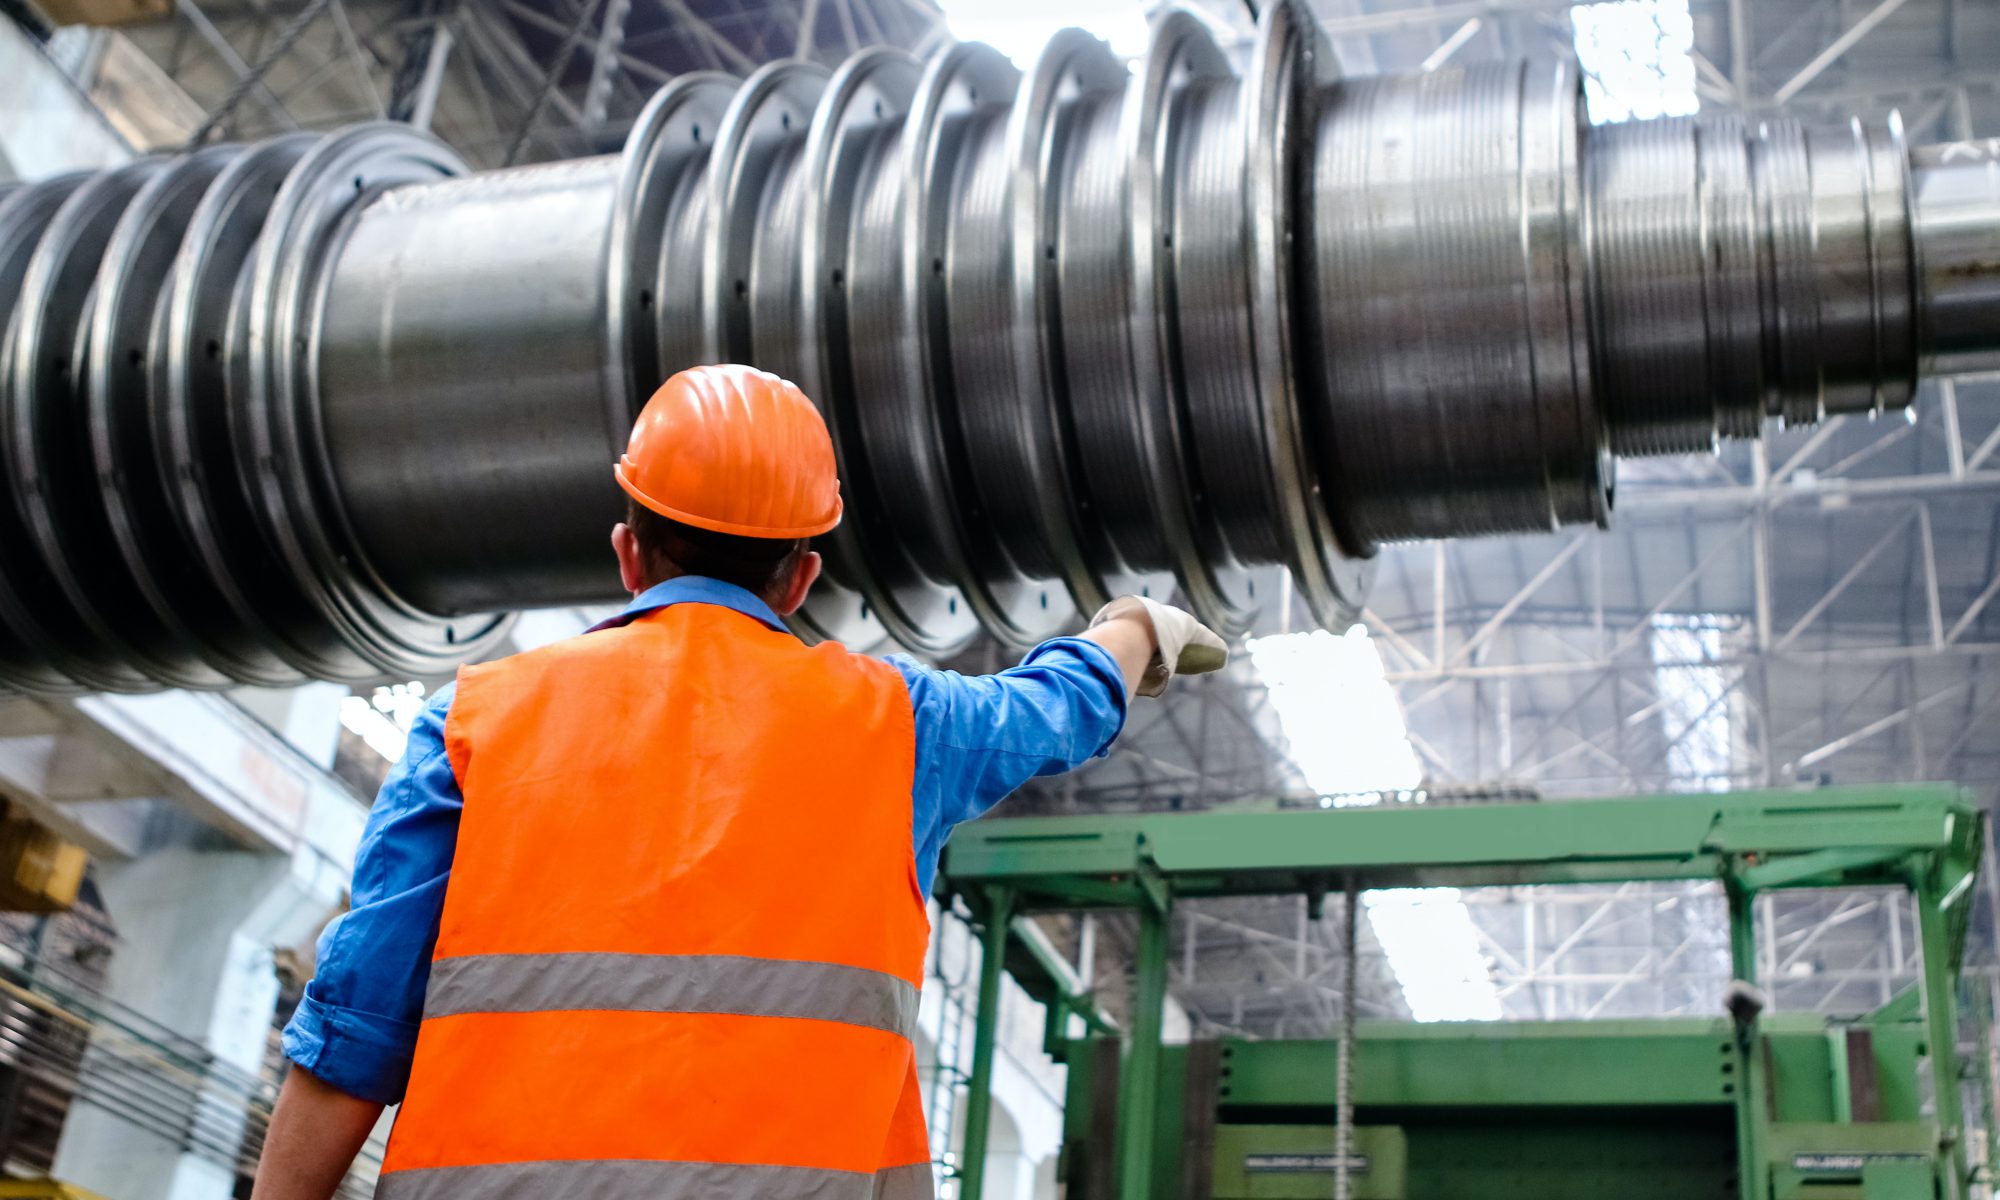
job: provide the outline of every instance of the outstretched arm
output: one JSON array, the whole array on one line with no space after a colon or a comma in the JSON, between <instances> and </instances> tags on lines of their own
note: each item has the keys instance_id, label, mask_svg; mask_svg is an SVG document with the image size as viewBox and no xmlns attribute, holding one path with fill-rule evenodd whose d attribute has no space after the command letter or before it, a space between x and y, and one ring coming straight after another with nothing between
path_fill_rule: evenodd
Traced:
<instances>
[{"instance_id":1,"label":"outstretched arm","mask_svg":"<svg viewBox=\"0 0 2000 1200\"><path fill-rule=\"evenodd\" d=\"M927 893L942 845L954 825L980 816L1031 777L1069 771L1106 752L1122 728L1133 695L1159 695L1173 674L1217 670L1227 661L1223 641L1185 612L1136 597L1125 597L1104 608L1082 636L1053 639L1033 649L1019 665L989 676L968 676L923 666L901 655L891 658L909 686L916 722L915 835L918 882Z\"/></svg>"},{"instance_id":2,"label":"outstretched arm","mask_svg":"<svg viewBox=\"0 0 2000 1200\"><path fill-rule=\"evenodd\" d=\"M1158 642L1151 622L1144 618L1143 611L1135 609L1094 624L1079 637L1101 646L1116 663L1122 676L1125 697L1129 702L1158 650Z\"/></svg>"},{"instance_id":3,"label":"outstretched arm","mask_svg":"<svg viewBox=\"0 0 2000 1200\"><path fill-rule=\"evenodd\" d=\"M354 1097L295 1065L286 1076L266 1137L251 1200L330 1200L383 1112L383 1104Z\"/></svg>"},{"instance_id":4,"label":"outstretched arm","mask_svg":"<svg viewBox=\"0 0 2000 1200\"><path fill-rule=\"evenodd\" d=\"M1133 695L1160 696L1175 674L1207 673L1221 669L1227 662L1227 648L1222 639L1186 611L1142 597L1129 595L1117 598L1098 611L1083 637L1104 647L1118 663L1124 677L1128 701Z\"/></svg>"}]
</instances>

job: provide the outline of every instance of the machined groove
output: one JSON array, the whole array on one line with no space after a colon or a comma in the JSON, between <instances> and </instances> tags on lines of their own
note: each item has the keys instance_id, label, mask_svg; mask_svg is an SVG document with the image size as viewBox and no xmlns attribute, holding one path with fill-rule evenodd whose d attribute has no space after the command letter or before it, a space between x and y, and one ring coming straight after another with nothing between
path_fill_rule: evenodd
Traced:
<instances>
[{"instance_id":1,"label":"machined groove","mask_svg":"<svg viewBox=\"0 0 2000 1200\"><path fill-rule=\"evenodd\" d=\"M621 503L608 471L640 402L664 376L699 361L749 360L799 381L828 416L848 517L821 545L828 576L795 623L806 636L945 655L984 631L1016 647L1060 632L1116 593L1174 594L1231 633L1256 619L1258 569L1282 565L1315 619L1337 628L1357 615L1381 544L1608 521L1614 454L1698 452L1766 426L1906 406L1919 373L2000 362L1999 150L1908 154L1897 123L1816 128L1722 117L1587 128L1572 66L1514 63L1344 81L1302 5L1267 4L1241 75L1194 14L1165 12L1132 69L1081 32L1060 34L1024 72L985 46L951 45L927 61L875 48L838 67L775 63L741 82L712 72L677 78L646 107L622 155L468 175L449 149L400 125L366 125L0 190L0 688L39 693L434 676L502 644L510 609L613 599L602 540Z\"/></svg>"}]
</instances>

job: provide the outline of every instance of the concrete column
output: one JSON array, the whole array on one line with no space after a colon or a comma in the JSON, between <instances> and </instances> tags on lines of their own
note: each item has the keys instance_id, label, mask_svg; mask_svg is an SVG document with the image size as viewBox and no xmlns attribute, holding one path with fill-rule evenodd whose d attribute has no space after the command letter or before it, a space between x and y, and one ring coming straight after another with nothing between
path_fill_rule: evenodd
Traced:
<instances>
[{"instance_id":1,"label":"concrete column","mask_svg":"<svg viewBox=\"0 0 2000 1200\"><path fill-rule=\"evenodd\" d=\"M345 869L305 846L291 855L172 846L126 863L102 864L97 878L120 939L106 986L112 998L209 1049L218 1060L253 1075L259 1070L277 999L274 949L310 938L340 898ZM87 1103L71 1108L55 1160L55 1177L121 1200L229 1200L236 1173L216 1157L140 1130L125 1119ZM205 1102L203 1122L211 1137L233 1146L244 1125L239 1102L225 1093ZM96 1070L109 1086L110 1052L93 1051L84 1064L86 1081Z\"/></svg>"}]
</instances>

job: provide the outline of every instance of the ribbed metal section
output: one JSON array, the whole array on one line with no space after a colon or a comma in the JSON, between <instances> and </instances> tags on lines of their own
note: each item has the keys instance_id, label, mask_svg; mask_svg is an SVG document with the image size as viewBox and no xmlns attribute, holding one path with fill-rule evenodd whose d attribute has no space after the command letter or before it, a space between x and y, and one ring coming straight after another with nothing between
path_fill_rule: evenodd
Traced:
<instances>
[{"instance_id":1,"label":"ribbed metal section","mask_svg":"<svg viewBox=\"0 0 2000 1200\"><path fill-rule=\"evenodd\" d=\"M1322 458L1334 465L1337 518L1358 547L1399 539L1552 528L1563 523L1599 519L1604 509L1600 433L1580 330L1585 272L1575 118L1575 79L1564 67L1505 64L1342 84L1321 108L1313 169L1314 318L1326 337L1320 393L1314 406Z\"/></svg>"},{"instance_id":2,"label":"ribbed metal section","mask_svg":"<svg viewBox=\"0 0 2000 1200\"><path fill-rule=\"evenodd\" d=\"M1708 356L1707 248L1698 195L1700 172L1696 123L1685 118L1633 124L1594 139L1590 173L1596 344L1604 349L1599 366L1600 389L1617 411L1612 434L1613 450L1621 454L1667 454L1700 451L1712 445L1717 433Z\"/></svg>"},{"instance_id":3,"label":"ribbed metal section","mask_svg":"<svg viewBox=\"0 0 2000 1200\"><path fill-rule=\"evenodd\" d=\"M1226 544L1240 561L1273 562L1279 555L1269 474L1263 469L1247 313L1248 263L1240 231L1245 220L1244 155L1238 83L1217 81L1193 84L1178 113L1186 123L1171 234L1176 271L1177 329L1199 486L1198 503L1220 528Z\"/></svg>"},{"instance_id":4,"label":"ribbed metal section","mask_svg":"<svg viewBox=\"0 0 2000 1200\"><path fill-rule=\"evenodd\" d=\"M0 190L0 685L36 693L439 674L494 645L512 608L611 598L603 535L621 507L608 473L639 402L668 373L696 362L746 358L796 378L823 406L836 441L849 518L822 542L829 578L797 621L805 634L944 654L980 632L1031 644L1120 592L1179 593L1213 624L1241 631L1257 612L1247 568L1282 564L1319 620L1339 626L1358 613L1380 542L1548 528L1607 518L1611 451L1694 451L1764 424L1907 404L1919 357L1984 362L1994 288L1962 269L2000 226L1992 189L1961 168L1930 167L1937 216L1913 236L1908 166L1897 129L1684 120L1585 130L1571 67L1511 64L1344 81L1302 5L1268 4L1240 74L1190 13L1163 14L1146 57L1129 67L1082 33L1061 34L1025 73L986 47L953 45L926 62L877 48L836 69L778 63L741 82L709 73L678 78L649 105L621 156L463 176L449 149L399 126L370 125Z\"/></svg>"},{"instance_id":5,"label":"ribbed metal section","mask_svg":"<svg viewBox=\"0 0 2000 1200\"><path fill-rule=\"evenodd\" d=\"M1906 157L1898 123L1823 131L1775 120L1752 129L1736 118L1667 120L1598 128L1588 139L1592 339L1612 451L1630 456L1707 450L1718 436L1754 437L1767 414L1796 426L1830 413L1879 411L1908 404L1916 376L1913 257Z\"/></svg>"}]
</instances>

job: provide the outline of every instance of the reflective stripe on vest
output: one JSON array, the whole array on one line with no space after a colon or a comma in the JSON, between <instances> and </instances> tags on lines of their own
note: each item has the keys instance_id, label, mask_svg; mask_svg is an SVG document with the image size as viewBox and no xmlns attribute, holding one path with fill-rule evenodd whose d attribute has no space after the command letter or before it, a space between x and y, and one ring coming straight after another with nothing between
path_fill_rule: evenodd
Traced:
<instances>
[{"instance_id":1,"label":"reflective stripe on vest","mask_svg":"<svg viewBox=\"0 0 2000 1200\"><path fill-rule=\"evenodd\" d=\"M929 1162L883 1169L870 1176L852 1172L760 1165L638 1161L617 1161L516 1163L406 1171L383 1177L375 1200L544 1200L572 1197L594 1200L710 1200L715 1196L756 1197L760 1200L929 1200L935 1190Z\"/></svg>"},{"instance_id":2,"label":"reflective stripe on vest","mask_svg":"<svg viewBox=\"0 0 2000 1200\"><path fill-rule=\"evenodd\" d=\"M907 689L894 667L826 644L813 647L725 607L682 603L618 627L462 671L444 737L464 802L409 1083L385 1158L378 1195L390 1200L487 1200L498 1197L628 1200L927 1200L933 1193L913 1042L929 927L911 845L914 720Z\"/></svg>"},{"instance_id":3,"label":"reflective stripe on vest","mask_svg":"<svg viewBox=\"0 0 2000 1200\"><path fill-rule=\"evenodd\" d=\"M640 955L599 953L485 955L444 959L434 962L423 1015L427 1019L460 1014L584 1010L672 1013L705 1013L821 1020L864 1026L914 1039L920 991L906 981L885 973L839 964L775 960L723 955Z\"/></svg>"}]
</instances>

